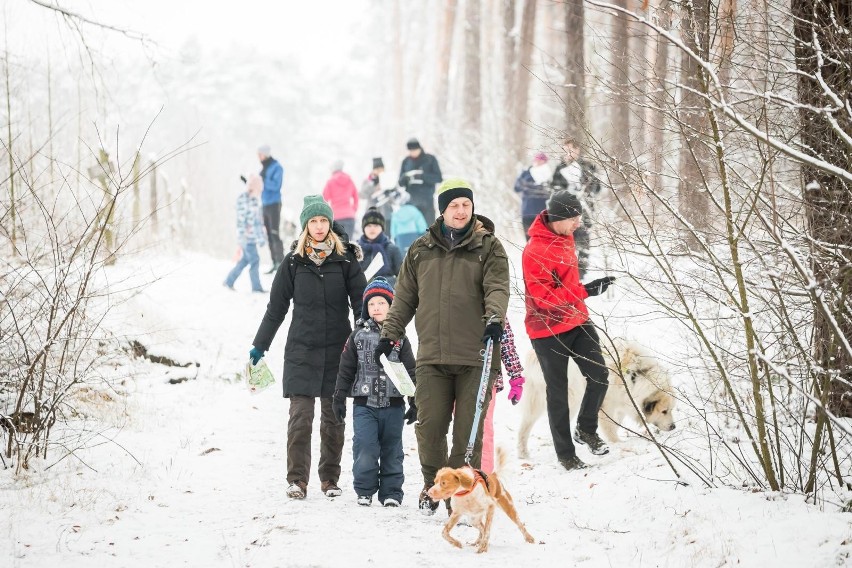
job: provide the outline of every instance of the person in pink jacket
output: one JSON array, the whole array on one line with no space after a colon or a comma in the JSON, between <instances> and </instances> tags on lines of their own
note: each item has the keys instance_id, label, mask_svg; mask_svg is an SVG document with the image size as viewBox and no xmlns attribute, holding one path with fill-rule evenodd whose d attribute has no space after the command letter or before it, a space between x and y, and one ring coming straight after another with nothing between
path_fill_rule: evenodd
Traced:
<instances>
[{"instance_id":1,"label":"person in pink jacket","mask_svg":"<svg viewBox=\"0 0 852 568\"><path fill-rule=\"evenodd\" d=\"M343 171L343 163L340 159L332 164L332 175L326 184L322 193L323 199L329 203L332 209L335 221L341 225L352 240L355 227L355 218L359 202L358 192L352 178Z\"/></svg>"},{"instance_id":2,"label":"person in pink jacket","mask_svg":"<svg viewBox=\"0 0 852 568\"><path fill-rule=\"evenodd\" d=\"M510 388L508 397L512 404L517 404L521 398L525 379L522 374L523 369L518 356L514 340L514 335L511 327L507 319L503 334L500 340L501 360L509 377ZM504 389L502 373L499 373L495 381L492 396L483 427L483 446L481 464L482 472L492 473L494 465L494 440L493 417L496 404L496 394Z\"/></svg>"}]
</instances>

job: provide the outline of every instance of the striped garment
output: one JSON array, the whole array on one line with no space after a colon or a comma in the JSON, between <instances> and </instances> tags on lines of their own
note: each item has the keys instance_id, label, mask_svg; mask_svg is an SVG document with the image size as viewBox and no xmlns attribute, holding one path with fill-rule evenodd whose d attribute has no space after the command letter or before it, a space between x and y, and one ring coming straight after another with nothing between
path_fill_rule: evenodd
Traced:
<instances>
[{"instance_id":1,"label":"striped garment","mask_svg":"<svg viewBox=\"0 0 852 568\"><path fill-rule=\"evenodd\" d=\"M255 244L260 247L266 245L266 237L261 216L260 199L245 192L238 197L236 202L237 234L238 243L242 247L248 244Z\"/></svg>"}]
</instances>

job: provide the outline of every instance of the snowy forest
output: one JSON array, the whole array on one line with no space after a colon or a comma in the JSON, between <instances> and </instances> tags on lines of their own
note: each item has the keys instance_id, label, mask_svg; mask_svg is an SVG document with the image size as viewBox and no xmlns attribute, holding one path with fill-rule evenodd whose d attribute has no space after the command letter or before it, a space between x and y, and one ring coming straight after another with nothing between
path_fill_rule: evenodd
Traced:
<instances>
[{"instance_id":1,"label":"snowy forest","mask_svg":"<svg viewBox=\"0 0 852 568\"><path fill-rule=\"evenodd\" d=\"M286 247L296 236L303 196L321 193L335 160L360 184L379 155L387 167L380 184L392 188L412 136L440 161L444 177L463 177L474 186L476 211L494 221L513 268L510 318L523 336L524 285L519 256L526 243L514 181L540 151L558 163L565 139L577 140L598 172L602 188L592 224L591 276L615 275L618 282L589 310L605 343L627 336L648 346L674 377L679 428L662 434L641 419L620 450L579 479L556 467L544 419L534 432L535 450L527 460L513 455L515 501L538 545L525 545L513 528L494 532L487 566L511 561L641 566L852 566L852 3L840 0L320 0L309 3L248 2L226 9L200 2L4 0L0 49L0 219L0 518L0 552L17 566L165 564L245 566L379 564L410 558L418 565L446 565L467 557L440 540L442 519L368 517L376 528L400 533L397 550L370 551L352 561L346 548L366 546L353 496L348 510L288 503L282 491L286 414L278 387L250 397L241 381L250 342L268 299L221 290L235 251L234 201L245 186L239 177L260 171L256 148L267 143L284 168L282 226ZM515 451L517 413L501 395L496 442ZM416 500L418 471L415 437L406 430L406 471ZM341 520L340 550L326 551L320 530ZM284 326L268 358L280 381ZM730 521L732 534L713 535ZM801 538L801 551L783 548ZM658 526L648 533L639 516Z\"/></svg>"}]
</instances>

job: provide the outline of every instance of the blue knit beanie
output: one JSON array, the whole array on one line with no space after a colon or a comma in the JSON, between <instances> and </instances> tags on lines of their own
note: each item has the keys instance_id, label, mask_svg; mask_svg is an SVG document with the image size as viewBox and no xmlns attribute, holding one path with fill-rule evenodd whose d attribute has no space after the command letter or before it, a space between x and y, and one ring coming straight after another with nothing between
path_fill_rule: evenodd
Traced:
<instances>
[{"instance_id":1,"label":"blue knit beanie","mask_svg":"<svg viewBox=\"0 0 852 568\"><path fill-rule=\"evenodd\" d=\"M361 315L361 319L365 321L369 318L368 307L368 303L371 298L377 296L381 296L385 298L390 306L393 302L394 294L393 288L385 278L377 276L368 284L364 291Z\"/></svg>"}]
</instances>

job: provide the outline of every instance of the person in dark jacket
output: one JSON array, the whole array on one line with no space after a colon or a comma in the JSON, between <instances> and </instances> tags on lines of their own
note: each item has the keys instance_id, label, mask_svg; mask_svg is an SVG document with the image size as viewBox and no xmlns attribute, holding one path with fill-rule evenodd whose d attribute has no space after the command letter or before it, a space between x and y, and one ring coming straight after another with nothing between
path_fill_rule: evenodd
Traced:
<instances>
[{"instance_id":1,"label":"person in dark jacket","mask_svg":"<svg viewBox=\"0 0 852 568\"><path fill-rule=\"evenodd\" d=\"M577 457L572 437L568 404L568 362L573 359L586 381L586 389L579 411L577 427L573 430L573 440L587 446L594 455L604 455L610 450L597 433L599 411L608 387L608 372L601 350L599 338L584 301L587 297L602 294L616 278L609 276L584 284L580 283L573 234L582 224L582 206L578 197L569 191L560 191L553 195L530 229L530 239L522 252L522 265L525 288L526 330L539 361L546 384L546 405L555 450L560 464L568 470L585 468L586 464Z\"/></svg>"},{"instance_id":2,"label":"person in dark jacket","mask_svg":"<svg viewBox=\"0 0 852 568\"><path fill-rule=\"evenodd\" d=\"M361 220L363 235L359 238L358 243L362 250L364 257L360 264L365 272L378 253L382 255L383 264L374 274L366 275L370 278L377 277L384 277L392 286L394 285L402 263L402 254L400 250L388 236L385 232L385 218L375 207L371 207L365 213Z\"/></svg>"},{"instance_id":3,"label":"person in dark jacket","mask_svg":"<svg viewBox=\"0 0 852 568\"><path fill-rule=\"evenodd\" d=\"M554 171L551 185L554 192L566 190L578 197L583 208L582 225L573 233L578 261L579 279L583 280L588 269L590 250L590 232L592 225L591 215L594 210L595 202L600 191L600 182L596 175L596 167L590 162L581 157L582 153L581 147L576 140L570 138L563 141L564 156Z\"/></svg>"},{"instance_id":4,"label":"person in dark jacket","mask_svg":"<svg viewBox=\"0 0 852 568\"><path fill-rule=\"evenodd\" d=\"M399 179L399 185L407 190L410 197L410 203L420 210L428 225L436 219L434 200L435 186L443 181L442 174L437 159L432 155L424 152L417 138L412 138L406 143L409 155L402 161Z\"/></svg>"},{"instance_id":5,"label":"person in dark jacket","mask_svg":"<svg viewBox=\"0 0 852 568\"><path fill-rule=\"evenodd\" d=\"M534 155L531 166L523 171L518 177L514 186L514 191L521 194L521 211L524 234L529 241L527 232L538 214L545 209L546 202L551 193L550 178L550 172L546 165L549 157L543 152L539 152ZM546 179L541 177L546 174Z\"/></svg>"},{"instance_id":6,"label":"person in dark jacket","mask_svg":"<svg viewBox=\"0 0 852 568\"><path fill-rule=\"evenodd\" d=\"M491 389L500 364L500 343L508 305L510 272L506 251L494 232L494 224L484 216L474 214L473 190L469 182L461 179L448 179L440 185L438 197L439 209L442 215L408 250L395 288L395 299L383 328L376 354L391 352L393 344L404 335L407 324L414 318L418 341L417 356L417 381L415 399L419 424L415 428L424 486L419 499L419 508L424 515L433 515L438 505L427 493L439 469L445 466L458 468L464 465L467 446L473 428L483 367L484 345L491 339L493 343L491 367L486 369L488 382L470 463L473 467L480 468L483 434L482 424L491 398ZM452 446L448 454L447 435L451 419L453 423Z\"/></svg>"},{"instance_id":7,"label":"person in dark jacket","mask_svg":"<svg viewBox=\"0 0 852 568\"><path fill-rule=\"evenodd\" d=\"M344 441L344 426L337 423L332 410L332 400L342 350L352 328L349 321L357 321L361 314L363 293L366 283L359 261L361 256L359 247L348 242L348 236L334 220L331 208L318 194L304 197L304 204L300 217L302 233L282 262L273 281L268 305L254 340L250 356L255 365L268 349L292 302L293 314L286 341L283 383L284 396L290 399L287 438L287 496L299 499L306 497L311 458L311 437L316 397L321 399L319 475L323 493L329 497L339 496L341 491L337 484Z\"/></svg>"},{"instance_id":8,"label":"person in dark jacket","mask_svg":"<svg viewBox=\"0 0 852 568\"><path fill-rule=\"evenodd\" d=\"M262 168L259 174L263 181L263 190L261 194L261 198L263 213L263 220L267 235L273 267L266 273L271 274L275 272L282 261L284 255L282 242L280 236L281 191L284 171L280 163L271 156L271 147L265 144L258 148L258 158L262 164Z\"/></svg>"},{"instance_id":9,"label":"person in dark jacket","mask_svg":"<svg viewBox=\"0 0 852 568\"><path fill-rule=\"evenodd\" d=\"M373 355L380 337L380 331L393 300L393 288L387 280L377 276L364 290L361 324L350 336L343 350L332 407L339 422L343 423L346 413L346 397L353 397L353 483L359 505L368 506L372 503L372 497L377 491L379 500L385 507L398 507L402 501L404 480L402 434L404 419L411 425L416 419L416 408L413 397L409 398L410 409L404 413L404 398L387 375L382 365ZM389 360L402 362L411 378L415 378L415 361L409 340L403 338L395 346Z\"/></svg>"}]
</instances>

